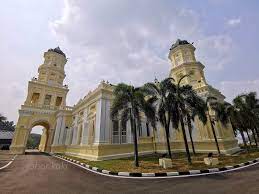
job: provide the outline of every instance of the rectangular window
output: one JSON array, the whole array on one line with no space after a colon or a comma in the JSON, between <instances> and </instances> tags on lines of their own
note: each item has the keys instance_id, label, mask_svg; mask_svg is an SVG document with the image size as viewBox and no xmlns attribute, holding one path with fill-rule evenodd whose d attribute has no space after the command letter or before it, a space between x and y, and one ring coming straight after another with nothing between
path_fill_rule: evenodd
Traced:
<instances>
[{"instance_id":1,"label":"rectangular window","mask_svg":"<svg viewBox=\"0 0 259 194\"><path fill-rule=\"evenodd\" d=\"M45 96L44 105L50 105L51 101L51 95L47 95Z\"/></svg>"},{"instance_id":2,"label":"rectangular window","mask_svg":"<svg viewBox=\"0 0 259 194\"><path fill-rule=\"evenodd\" d=\"M116 144L120 143L119 132L119 122L115 120L113 122L112 138L112 143Z\"/></svg>"},{"instance_id":3,"label":"rectangular window","mask_svg":"<svg viewBox=\"0 0 259 194\"><path fill-rule=\"evenodd\" d=\"M57 97L56 100L55 106L56 104L56 106L60 106L62 102L62 97Z\"/></svg>"},{"instance_id":4,"label":"rectangular window","mask_svg":"<svg viewBox=\"0 0 259 194\"><path fill-rule=\"evenodd\" d=\"M37 104L38 103L40 94L38 93L33 93L31 100L32 105L33 104Z\"/></svg>"},{"instance_id":5,"label":"rectangular window","mask_svg":"<svg viewBox=\"0 0 259 194\"><path fill-rule=\"evenodd\" d=\"M121 129L121 143L127 143L127 138L126 131L126 127L125 127Z\"/></svg>"}]
</instances>

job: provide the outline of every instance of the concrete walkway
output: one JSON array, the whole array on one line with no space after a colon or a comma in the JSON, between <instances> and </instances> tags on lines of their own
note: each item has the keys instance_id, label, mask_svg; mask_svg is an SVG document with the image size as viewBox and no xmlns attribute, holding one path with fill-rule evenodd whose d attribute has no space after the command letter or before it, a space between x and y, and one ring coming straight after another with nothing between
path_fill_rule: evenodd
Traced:
<instances>
[{"instance_id":1,"label":"concrete walkway","mask_svg":"<svg viewBox=\"0 0 259 194\"><path fill-rule=\"evenodd\" d=\"M68 194L77 193L87 193L91 194L100 193L116 194L141 193L141 194L148 193L165 193L188 194L219 194L224 193L228 194L232 193L239 194L255 194L259 193L259 164L240 171L232 172L225 174L211 175L203 177L197 177L173 179L147 180L124 179L107 177L95 174L84 170L78 167L47 155L38 155L30 154L17 156L14 162L7 168L1 171L0 172L0 193L57 193Z\"/></svg>"}]
</instances>

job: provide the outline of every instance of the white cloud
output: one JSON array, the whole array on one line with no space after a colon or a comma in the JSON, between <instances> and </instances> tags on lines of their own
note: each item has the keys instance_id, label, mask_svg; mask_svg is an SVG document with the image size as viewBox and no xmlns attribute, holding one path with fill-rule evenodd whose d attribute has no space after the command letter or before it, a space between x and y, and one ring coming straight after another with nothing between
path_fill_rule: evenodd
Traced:
<instances>
[{"instance_id":1,"label":"white cloud","mask_svg":"<svg viewBox=\"0 0 259 194\"><path fill-rule=\"evenodd\" d=\"M184 8L175 2L153 1L142 0L138 1L123 1L111 0L109 1L65 0L65 5L62 17L58 20L51 22L50 26L56 37L61 42L61 46L67 49L66 52L71 59L67 66L68 82L71 89L69 99L69 103L75 103L76 100L86 94L88 90L96 87L98 82L102 79L108 80L113 83L122 82L128 82L139 85L147 81L152 81L155 76L162 79L168 76L171 65L169 63L167 57L170 46L177 38L186 39L190 41L196 41L199 59L210 69L221 69L229 60L228 56L232 41L230 37L222 34L218 35L205 36L203 32L199 14L193 10Z\"/></svg>"},{"instance_id":2,"label":"white cloud","mask_svg":"<svg viewBox=\"0 0 259 194\"><path fill-rule=\"evenodd\" d=\"M227 21L227 25L231 26L232 27L238 26L241 22L241 19L239 18L232 18L234 19L230 19Z\"/></svg>"},{"instance_id":3,"label":"white cloud","mask_svg":"<svg viewBox=\"0 0 259 194\"><path fill-rule=\"evenodd\" d=\"M230 101L236 96L240 94L249 92L254 91L259 95L259 80L257 79L253 80L249 80L233 81L224 81L220 83L221 87L220 89L227 98L228 101Z\"/></svg>"},{"instance_id":4,"label":"white cloud","mask_svg":"<svg viewBox=\"0 0 259 194\"><path fill-rule=\"evenodd\" d=\"M209 68L215 70L221 70L227 64L232 60L231 52L232 52L234 48L234 44L231 37L227 35L214 35L206 37L205 37L197 41L197 58L205 62L205 66L209 65Z\"/></svg>"}]
</instances>

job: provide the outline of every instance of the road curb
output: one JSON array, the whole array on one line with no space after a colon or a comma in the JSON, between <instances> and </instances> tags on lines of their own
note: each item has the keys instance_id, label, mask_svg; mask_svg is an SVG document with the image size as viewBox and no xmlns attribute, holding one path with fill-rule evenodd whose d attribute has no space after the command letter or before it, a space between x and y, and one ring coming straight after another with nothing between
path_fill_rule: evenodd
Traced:
<instances>
[{"instance_id":1,"label":"road curb","mask_svg":"<svg viewBox=\"0 0 259 194\"><path fill-rule=\"evenodd\" d=\"M15 155L7 164L2 167L0 167L0 170L2 170L6 168L10 165L12 164L15 159L17 155Z\"/></svg>"},{"instance_id":2,"label":"road curb","mask_svg":"<svg viewBox=\"0 0 259 194\"><path fill-rule=\"evenodd\" d=\"M83 168L92 172L95 172L99 174L113 176L113 177L130 178L169 178L186 177L201 176L206 175L223 173L227 172L234 171L248 167L259 163L259 158L256 159L252 161L249 161L232 166L227 166L219 168L214 168L198 170L181 171L177 172L178 171L172 172L151 173L145 173L125 172L115 172L91 166L68 157L55 154L51 155L55 157L69 162L78 166L82 166Z\"/></svg>"}]
</instances>

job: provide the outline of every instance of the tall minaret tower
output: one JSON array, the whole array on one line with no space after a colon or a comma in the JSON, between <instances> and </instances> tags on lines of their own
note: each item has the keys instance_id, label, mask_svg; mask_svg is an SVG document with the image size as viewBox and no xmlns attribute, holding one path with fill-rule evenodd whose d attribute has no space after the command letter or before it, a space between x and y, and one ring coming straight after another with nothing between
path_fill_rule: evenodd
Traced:
<instances>
[{"instance_id":1,"label":"tall minaret tower","mask_svg":"<svg viewBox=\"0 0 259 194\"><path fill-rule=\"evenodd\" d=\"M198 61L196 60L195 53L195 47L187 41L178 39L175 43L171 46L168 58L170 59L172 65L170 73L170 77L174 78L176 82L183 76L187 74L191 75L187 77L186 77L182 80L182 84L187 84L191 85L195 89L198 94L204 97L209 96L211 95L216 97L220 100L224 100L225 97L218 90L207 84L206 77L205 79L204 72L204 68L205 66Z\"/></svg>"},{"instance_id":2,"label":"tall minaret tower","mask_svg":"<svg viewBox=\"0 0 259 194\"><path fill-rule=\"evenodd\" d=\"M38 78L33 78L29 83L28 90L28 94L25 103L25 105L42 107L42 106L59 109L58 107L66 105L66 96L68 91L68 87L62 84L65 78L65 73L64 68L67 61L66 56L60 49L59 47L54 49L50 49L44 53L44 60L43 64L39 66L38 71Z\"/></svg>"},{"instance_id":3,"label":"tall minaret tower","mask_svg":"<svg viewBox=\"0 0 259 194\"><path fill-rule=\"evenodd\" d=\"M190 84L200 97L201 97L205 100L209 97L216 97L219 102L224 102L225 96L221 94L221 92L213 87L207 83L204 73L205 66L200 62L196 60L195 53L195 47L187 41L178 39L172 46L170 50L168 58L170 59L172 65L169 77L175 78L174 79L177 83L181 77L185 75L189 75L182 80L182 84ZM235 139L232 127L230 123L224 125L218 120L216 120L215 111L210 110L209 112L210 118L213 122L202 123L197 115L192 123L193 128L192 132L192 136L195 143L195 150L211 151L216 152L217 150L213 133L213 128L214 130L222 153L232 153L239 150L238 144L236 139ZM181 135L177 131L175 135L177 141L181 141L182 139Z\"/></svg>"},{"instance_id":4,"label":"tall minaret tower","mask_svg":"<svg viewBox=\"0 0 259 194\"><path fill-rule=\"evenodd\" d=\"M44 132L42 138L40 147L41 151L45 151L50 152L53 143L54 135L55 131L57 131L59 141L63 139L64 133L62 133L63 135L58 134L60 131L64 132L65 127L68 125L69 119L65 119L64 115L68 114L69 109L66 105L66 97L69 90L67 86L63 84L65 76L64 68L67 61L66 55L58 47L54 49L50 49L44 53L44 60L43 64L39 66L38 71L38 78L35 77L30 80L28 84L28 91L26 99L24 103L19 111L19 116L15 131L14 137L12 141L11 150L14 153L19 154L23 154L25 151L28 138L32 128L36 126L40 126L44 128Z\"/></svg>"}]
</instances>

